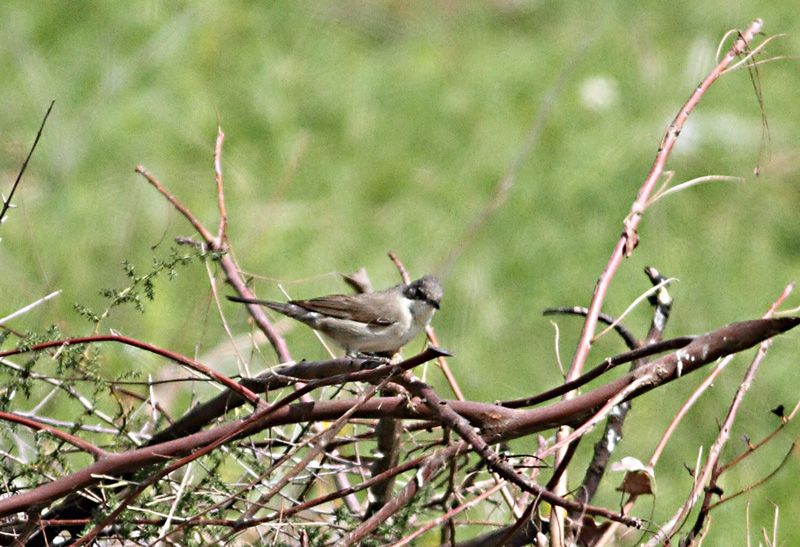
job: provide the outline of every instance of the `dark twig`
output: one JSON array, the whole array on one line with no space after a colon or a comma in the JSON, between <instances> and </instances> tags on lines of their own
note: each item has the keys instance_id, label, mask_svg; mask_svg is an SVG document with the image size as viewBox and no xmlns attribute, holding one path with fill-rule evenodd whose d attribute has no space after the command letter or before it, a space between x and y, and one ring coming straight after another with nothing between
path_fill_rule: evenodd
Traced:
<instances>
[{"instance_id":1,"label":"dark twig","mask_svg":"<svg viewBox=\"0 0 800 547\"><path fill-rule=\"evenodd\" d=\"M601 312L598 316L598 321L611 326L620 336L628 348L632 350L637 347L638 341L631 331L622 323L609 314ZM589 314L589 309L585 307L575 306L570 307L554 307L543 309L543 316L558 315L573 315L585 317Z\"/></svg>"},{"instance_id":2,"label":"dark twig","mask_svg":"<svg viewBox=\"0 0 800 547\"><path fill-rule=\"evenodd\" d=\"M389 417L379 418L374 432L376 440L377 457L371 469L372 476L378 476L397 466L399 462L402 424L399 420ZM366 512L366 516L372 515L390 499L394 485L394 476L384 481L377 483L370 488L369 504ZM387 394L387 389L382 394Z\"/></svg>"},{"instance_id":3,"label":"dark twig","mask_svg":"<svg viewBox=\"0 0 800 547\"><path fill-rule=\"evenodd\" d=\"M8 210L12 205L12 199L21 181L23 175L43 133L44 126L54 106L55 100L52 100L41 122L33 143L19 171L10 191L8 196L3 201L2 210L0 210L0 224L2 223Z\"/></svg>"},{"instance_id":4,"label":"dark twig","mask_svg":"<svg viewBox=\"0 0 800 547\"><path fill-rule=\"evenodd\" d=\"M500 405L509 408L518 408L532 406L557 397L574 390L584 385L619 365L642 359L646 357L667 351L685 347L698 337L686 336L676 338L661 342L656 342L650 345L641 347L628 352L611 357L576 379L531 397L499 402Z\"/></svg>"}]
</instances>

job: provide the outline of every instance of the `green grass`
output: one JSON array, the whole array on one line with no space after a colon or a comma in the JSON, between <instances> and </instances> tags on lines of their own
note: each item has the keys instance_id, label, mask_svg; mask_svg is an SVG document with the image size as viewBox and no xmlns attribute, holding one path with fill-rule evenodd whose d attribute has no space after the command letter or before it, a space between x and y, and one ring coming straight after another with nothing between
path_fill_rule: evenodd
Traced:
<instances>
[{"instance_id":1,"label":"green grass","mask_svg":"<svg viewBox=\"0 0 800 547\"><path fill-rule=\"evenodd\" d=\"M155 256L167 256L174 235L191 235L191 228L132 169L143 163L211 228L217 225L211 154L218 120L227 134L223 159L232 245L243 268L265 278L256 285L262 297L280 297L276 279L298 298L344 289L334 274L366 266L377 287L396 283L397 276L385 253L394 249L414 275L437 271L515 157L543 98L577 50L587 47L569 71L533 152L527 158L506 203L470 243L445 281L446 300L434 322L443 345L456 354L451 364L468 397L486 400L523 396L559 382L551 324L539 313L545 306L587 304L633 198L649 168L664 128L712 62L717 41L727 29L746 26L755 16L764 17L768 34L790 33L768 47L769 55L798 53L798 16L790 1L757 8L720 2L546 3L501 1L485 3L413 2L138 3L135 10L115 3L2 2L0 48L4 78L0 116L0 163L8 189L51 97L57 105L2 232L3 315L58 288L63 295L14 323L15 329L35 329L56 322L65 333L80 335L92 330L72 309L74 301L102 309L98 288L125 286L123 258L146 270ZM746 70L724 77L701 102L669 163L677 182L712 173L747 177L746 183L708 185L673 196L647 211L641 227L642 244L618 273L605 310L615 315L648 286L641 268L650 264L681 281L671 290L676 300L669 335L702 332L732 321L758 316L800 269L798 149L800 73L794 60L783 60L758 69L771 138L760 178L752 177L762 131L759 109ZM115 311L104 326L186 353L204 355L226 339L209 296L207 273L196 262L171 283L163 281L146 313ZM658 521L691 486L682 464L693 464L698 443L709 445L746 362L742 357L697 408L658 468L659 495L655 517ZM756 439L775 425L767 410L779 403L794 405L797 390L796 333L778 341L750 396L731 445L744 433ZM638 402L619 454L647 458L667 419L700 378L690 377ZM798 464L793 460L777 479L751 496L753 527L771 526L772 501L788 516L799 507L790 485ZM744 536L744 498L717 513L708 545ZM617 99L602 111L588 108L581 99L582 85L598 75L614 83ZM167 364L112 351L108 375L135 366L156 374ZM308 333L297 328L287 335L298 357L320 358L323 352ZM744 467L743 483L762 475L787 447L788 438L777 442L774 453ZM579 321L560 319L562 359L569 361ZM599 342L590 361L621 350L618 341ZM240 308L224 308L237 334L247 329ZM641 334L649 321L645 309L635 312L628 324ZM784 519L781 539L799 541L800 534ZM608 488L602 500L613 505L617 495Z\"/></svg>"}]
</instances>

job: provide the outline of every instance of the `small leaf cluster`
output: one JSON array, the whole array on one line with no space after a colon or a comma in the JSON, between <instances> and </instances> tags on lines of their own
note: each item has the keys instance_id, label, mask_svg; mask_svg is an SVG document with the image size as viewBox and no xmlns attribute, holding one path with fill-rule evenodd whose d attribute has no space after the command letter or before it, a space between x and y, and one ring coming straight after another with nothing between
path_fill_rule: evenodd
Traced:
<instances>
[{"instance_id":1,"label":"small leaf cluster","mask_svg":"<svg viewBox=\"0 0 800 547\"><path fill-rule=\"evenodd\" d=\"M99 314L83 304L77 303L73 306L77 313L92 323L97 324L108 315L111 309L125 305L132 305L139 313L144 313L146 300L152 301L155 297L155 284L158 277L165 273L170 281L178 276L178 268L187 265L196 259L203 259L208 255L199 250L191 253L181 253L173 247L165 258L154 257L152 267L146 273L140 273L135 265L125 258L122 263L123 270L130 283L126 288L106 288L100 289L99 293L109 301L106 311Z\"/></svg>"}]
</instances>

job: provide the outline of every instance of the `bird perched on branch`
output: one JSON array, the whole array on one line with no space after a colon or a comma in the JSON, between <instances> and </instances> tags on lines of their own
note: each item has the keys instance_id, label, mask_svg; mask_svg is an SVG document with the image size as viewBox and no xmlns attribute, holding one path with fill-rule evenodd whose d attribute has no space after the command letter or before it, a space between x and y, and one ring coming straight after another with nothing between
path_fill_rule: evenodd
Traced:
<instances>
[{"instance_id":1,"label":"bird perched on branch","mask_svg":"<svg viewBox=\"0 0 800 547\"><path fill-rule=\"evenodd\" d=\"M305 300L292 300L286 303L230 296L228 300L250 304L259 304L304 323L323 334L349 354L360 353L394 353L411 340L428 325L435 311L439 308L443 293L440 281L435 276L427 275L408 284L401 284L379 292L345 295L331 295Z\"/></svg>"}]
</instances>

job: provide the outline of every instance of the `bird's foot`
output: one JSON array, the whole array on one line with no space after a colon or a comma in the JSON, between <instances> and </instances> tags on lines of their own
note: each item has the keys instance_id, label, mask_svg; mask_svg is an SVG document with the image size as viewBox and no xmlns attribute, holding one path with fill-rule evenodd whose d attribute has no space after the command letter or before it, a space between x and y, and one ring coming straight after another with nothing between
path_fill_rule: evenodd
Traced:
<instances>
[{"instance_id":1,"label":"bird's foot","mask_svg":"<svg viewBox=\"0 0 800 547\"><path fill-rule=\"evenodd\" d=\"M401 359L398 359L399 353L394 354L390 356L380 353L352 352L348 352L346 356L357 359L362 359L386 365L399 363Z\"/></svg>"}]
</instances>

